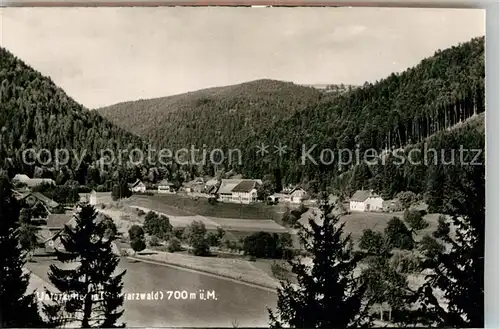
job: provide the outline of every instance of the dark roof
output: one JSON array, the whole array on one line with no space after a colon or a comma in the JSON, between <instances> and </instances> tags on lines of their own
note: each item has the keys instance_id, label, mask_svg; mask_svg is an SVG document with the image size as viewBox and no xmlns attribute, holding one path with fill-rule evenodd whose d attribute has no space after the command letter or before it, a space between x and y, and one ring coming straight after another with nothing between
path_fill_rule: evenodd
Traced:
<instances>
[{"instance_id":1,"label":"dark roof","mask_svg":"<svg viewBox=\"0 0 500 329\"><path fill-rule=\"evenodd\" d=\"M39 192L28 192L20 194L19 194L15 196L17 200L23 200L29 196L31 195L43 203L50 208L55 208L59 206L59 204L58 203Z\"/></svg>"},{"instance_id":2,"label":"dark roof","mask_svg":"<svg viewBox=\"0 0 500 329\"><path fill-rule=\"evenodd\" d=\"M253 180L243 180L232 189L232 192L239 192L248 193L258 185L258 183Z\"/></svg>"},{"instance_id":3,"label":"dark roof","mask_svg":"<svg viewBox=\"0 0 500 329\"><path fill-rule=\"evenodd\" d=\"M143 182L138 179L133 183L128 185L131 187L134 187Z\"/></svg>"},{"instance_id":4,"label":"dark roof","mask_svg":"<svg viewBox=\"0 0 500 329\"><path fill-rule=\"evenodd\" d=\"M48 218L47 219L47 228L54 229L61 229L73 219L73 214L49 214Z\"/></svg>"},{"instance_id":5,"label":"dark roof","mask_svg":"<svg viewBox=\"0 0 500 329\"><path fill-rule=\"evenodd\" d=\"M368 190L359 190L354 193L350 200L352 201L363 202L371 196L371 192Z\"/></svg>"},{"instance_id":6,"label":"dark roof","mask_svg":"<svg viewBox=\"0 0 500 329\"><path fill-rule=\"evenodd\" d=\"M53 200L47 197L46 196L39 192L33 192L31 194L51 208L55 208L59 206L59 204Z\"/></svg>"}]
</instances>

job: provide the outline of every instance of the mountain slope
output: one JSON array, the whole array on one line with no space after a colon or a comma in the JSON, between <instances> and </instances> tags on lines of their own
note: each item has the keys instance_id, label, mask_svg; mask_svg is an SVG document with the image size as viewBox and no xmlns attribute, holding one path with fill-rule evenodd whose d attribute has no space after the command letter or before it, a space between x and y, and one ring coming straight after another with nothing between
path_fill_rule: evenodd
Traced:
<instances>
[{"instance_id":1,"label":"mountain slope","mask_svg":"<svg viewBox=\"0 0 500 329\"><path fill-rule=\"evenodd\" d=\"M206 89L179 95L161 98L122 103L99 109L100 114L126 129L165 147L188 147L192 144L201 146L203 144L224 146L237 135L241 137L251 135L260 135L272 126L282 120L290 117L295 110L303 109L311 103L316 103L322 96L322 92L312 87L305 87L285 82L270 80L257 80L237 85Z\"/></svg>"},{"instance_id":2,"label":"mountain slope","mask_svg":"<svg viewBox=\"0 0 500 329\"><path fill-rule=\"evenodd\" d=\"M109 148L115 152L119 149L128 149L134 146L141 147L143 143L139 137L116 126L96 113L86 109L68 96L47 77L43 76L5 49L0 46L0 166L10 169L11 173L22 172L27 174L48 177L56 179L63 170L65 177L62 182L72 179L84 184L92 180L89 176L94 162L101 157L101 151ZM56 149L65 149L71 153L76 152L78 156L70 156L67 165L58 169L54 159ZM34 149L37 153L44 149L46 154L41 156L40 160L30 164L22 158L23 150ZM96 172L92 181L99 184L106 180L103 172ZM77 157L84 157L83 163L79 166ZM111 169L115 170L119 164L113 164Z\"/></svg>"},{"instance_id":3,"label":"mountain slope","mask_svg":"<svg viewBox=\"0 0 500 329\"><path fill-rule=\"evenodd\" d=\"M245 84L214 89L154 100L145 100L117 105L99 110L103 115L119 125L165 147L188 147L192 144L200 148L204 143L210 148L240 149L244 155L242 163L225 163L226 169L234 169L248 177L262 177L271 173L275 180L290 183L318 181L334 184L339 174L353 168L355 163L347 161L346 155L334 154L334 160L317 164L310 161L302 162L304 151L314 147L311 156L318 161L322 150L359 150L362 156L364 150L396 149L422 142L428 137L443 132L485 110L484 90L484 37L478 37L467 42L435 53L432 57L424 59L415 67L373 83L367 83L346 93L320 94L315 90L275 81L261 80ZM417 192L424 192L425 188L421 182L417 186L411 178L390 190L411 189ZM264 157L256 154L256 146L262 143L270 146L270 154ZM280 157L273 155L273 145L287 145L287 153ZM353 187L364 187L363 179L357 180ZM471 143L476 143L478 138L474 135Z\"/></svg>"}]
</instances>

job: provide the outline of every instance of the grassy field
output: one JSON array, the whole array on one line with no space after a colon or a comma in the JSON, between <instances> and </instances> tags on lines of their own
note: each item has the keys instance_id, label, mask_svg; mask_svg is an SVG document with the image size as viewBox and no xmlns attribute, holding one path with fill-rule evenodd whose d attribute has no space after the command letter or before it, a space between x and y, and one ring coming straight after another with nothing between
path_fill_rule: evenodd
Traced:
<instances>
[{"instance_id":1,"label":"grassy field","mask_svg":"<svg viewBox=\"0 0 500 329\"><path fill-rule=\"evenodd\" d=\"M279 211L279 207L268 206L263 204L246 205L223 203L218 203L213 205L209 204L206 198L201 198L197 199L175 195L156 195L152 196L134 195L125 202L129 204L152 209L160 212L174 216L180 216L199 215L209 217L252 219L256 220L263 219L271 220L281 218Z\"/></svg>"},{"instance_id":2,"label":"grassy field","mask_svg":"<svg viewBox=\"0 0 500 329\"><path fill-rule=\"evenodd\" d=\"M348 233L350 233L354 241L359 241L365 229L370 229L377 231L383 231L387 225L387 224L393 217L397 217L403 220L403 212L386 213L370 212L353 212L350 214L342 216L341 217L340 221L345 223L344 230ZM427 234L430 234L436 230L438 221L439 214L426 214L423 219L430 225L425 229L421 230L415 238L418 240ZM313 216L314 209L311 209L301 217L300 221L304 226L312 215Z\"/></svg>"}]
</instances>

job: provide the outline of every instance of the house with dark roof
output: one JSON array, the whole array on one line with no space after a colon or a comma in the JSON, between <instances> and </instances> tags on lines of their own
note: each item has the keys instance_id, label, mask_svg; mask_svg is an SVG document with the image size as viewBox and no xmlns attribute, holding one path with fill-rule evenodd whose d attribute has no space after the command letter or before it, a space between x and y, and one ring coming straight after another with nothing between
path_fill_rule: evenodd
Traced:
<instances>
[{"instance_id":1,"label":"house with dark roof","mask_svg":"<svg viewBox=\"0 0 500 329\"><path fill-rule=\"evenodd\" d=\"M372 211L382 211L383 207L383 199L378 195L369 190L357 190L354 194L350 199L349 207L351 211L359 212Z\"/></svg>"},{"instance_id":2,"label":"house with dark roof","mask_svg":"<svg viewBox=\"0 0 500 329\"><path fill-rule=\"evenodd\" d=\"M41 227L38 231L37 238L39 245L44 247L46 252L53 252L56 250L62 251L64 248L60 240L60 235L63 231L65 225L72 227L76 224L76 220L73 213L66 213L64 214L50 214L47 219L47 223L45 227Z\"/></svg>"},{"instance_id":3,"label":"house with dark roof","mask_svg":"<svg viewBox=\"0 0 500 329\"><path fill-rule=\"evenodd\" d=\"M146 192L146 186L143 182L138 179L133 183L129 185L130 190L133 192L138 192L142 193Z\"/></svg>"},{"instance_id":4,"label":"house with dark roof","mask_svg":"<svg viewBox=\"0 0 500 329\"><path fill-rule=\"evenodd\" d=\"M55 208L60 207L58 203L39 192L26 192L24 193L15 193L15 197L19 202L22 206L32 208L36 206L37 204L41 204L46 210L50 214Z\"/></svg>"},{"instance_id":5,"label":"house with dark roof","mask_svg":"<svg viewBox=\"0 0 500 329\"><path fill-rule=\"evenodd\" d=\"M217 192L218 196L218 201L223 202L246 204L256 203L257 199L257 188L262 184L262 180L250 179L222 179L219 188Z\"/></svg>"}]
</instances>

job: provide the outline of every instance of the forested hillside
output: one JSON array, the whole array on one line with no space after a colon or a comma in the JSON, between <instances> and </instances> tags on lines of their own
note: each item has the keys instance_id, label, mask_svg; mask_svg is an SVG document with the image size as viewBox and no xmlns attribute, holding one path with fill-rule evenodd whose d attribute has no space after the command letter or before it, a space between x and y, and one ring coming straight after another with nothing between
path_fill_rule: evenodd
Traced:
<instances>
[{"instance_id":1,"label":"forested hillside","mask_svg":"<svg viewBox=\"0 0 500 329\"><path fill-rule=\"evenodd\" d=\"M281 121L291 117L293 113L319 101L323 93L312 87L306 87L284 82L272 80L258 80L237 85L207 89L169 97L148 100L144 100L122 103L99 109L102 115L118 125L145 138L149 139L153 144L176 148L181 147L189 148L191 144L200 146L204 144L214 147L230 147L234 145L240 145L243 140L250 136L259 137Z\"/></svg>"},{"instance_id":2,"label":"forested hillside","mask_svg":"<svg viewBox=\"0 0 500 329\"><path fill-rule=\"evenodd\" d=\"M249 177L263 177L270 174L283 183L305 183L309 186L320 180L331 186L339 186L338 178L349 176L340 174L360 171L352 163L338 166L338 158L328 165L318 165L308 162L304 165L301 160L304 146L306 150L316 145L311 155L317 159L322 149L359 149L361 153L370 148L380 151L386 149L392 150L422 142L429 136L444 132L471 117L485 111L484 62L484 37L480 37L445 50L438 50L432 57L422 60L420 64L403 72L343 93L321 93L311 88L269 80L259 80L240 85L206 90L165 98L119 104L99 110L103 115L121 126L165 147L188 147L192 144L200 148L204 143L210 148L240 149L243 153L243 165L231 164L225 169L233 169ZM287 145L287 153L282 157L261 157L256 154L256 146L262 143L269 145ZM421 183L417 184L407 176L390 191L409 189L424 193L425 178L420 176ZM371 171L367 179L353 182L348 190L369 185L368 180L375 174Z\"/></svg>"},{"instance_id":3,"label":"forested hillside","mask_svg":"<svg viewBox=\"0 0 500 329\"><path fill-rule=\"evenodd\" d=\"M41 75L5 49L0 48L0 166L5 169L9 169L10 174L23 173L33 176L57 179L59 184L73 179L81 184L90 183L96 185L103 184L110 180L111 176L118 168L117 162L102 172L95 163L100 158L101 150L110 149L115 151L119 149L129 149L133 147L142 147L142 139L116 126L96 113L86 109L69 97L48 78ZM68 165L57 167L53 159L57 148L76 152L77 156L70 156ZM50 154L43 150L41 160L31 165L22 160L23 151L32 148L38 152L45 148ZM77 168L77 159L80 155L84 157L83 164ZM43 166L40 162L47 163Z\"/></svg>"}]
</instances>

